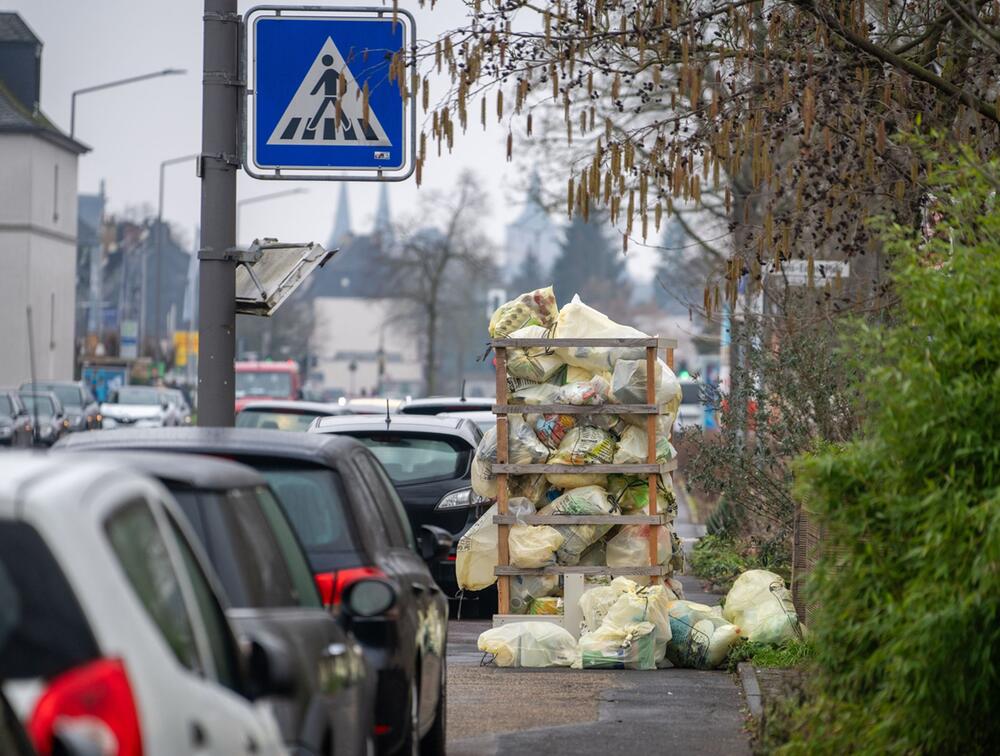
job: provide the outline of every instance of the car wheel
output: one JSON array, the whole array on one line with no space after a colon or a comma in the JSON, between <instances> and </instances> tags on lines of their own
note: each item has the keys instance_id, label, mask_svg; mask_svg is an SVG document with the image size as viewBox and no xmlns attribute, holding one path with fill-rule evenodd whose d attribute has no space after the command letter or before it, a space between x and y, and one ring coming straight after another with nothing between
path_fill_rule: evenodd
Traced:
<instances>
[{"instance_id":1,"label":"car wheel","mask_svg":"<svg viewBox=\"0 0 1000 756\"><path fill-rule=\"evenodd\" d=\"M419 729L419 687L417 678L415 677L411 680L409 700L409 716L407 724L407 736L399 753L414 756L419 756L421 751L421 745Z\"/></svg>"},{"instance_id":2,"label":"car wheel","mask_svg":"<svg viewBox=\"0 0 1000 756\"><path fill-rule=\"evenodd\" d=\"M441 658L441 675L438 701L435 713L435 718L431 728L421 742L420 747L420 753L424 756L445 756L446 750L447 680L446 660Z\"/></svg>"}]
</instances>

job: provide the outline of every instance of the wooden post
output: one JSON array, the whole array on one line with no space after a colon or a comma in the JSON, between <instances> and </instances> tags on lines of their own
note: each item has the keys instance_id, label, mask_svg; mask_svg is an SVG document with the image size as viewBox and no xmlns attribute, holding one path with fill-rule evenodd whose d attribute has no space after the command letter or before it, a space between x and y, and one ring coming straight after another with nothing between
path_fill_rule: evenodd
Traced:
<instances>
[{"instance_id":1,"label":"wooden post","mask_svg":"<svg viewBox=\"0 0 1000 756\"><path fill-rule=\"evenodd\" d=\"M657 348L649 345L646 349L646 404L656 405L656 380L655 371L657 363ZM646 416L647 442L647 463L655 464L657 460L656 443L657 419L659 415L651 414ZM653 473L648 476L648 515L657 515L657 496L658 474ZM652 525L649 530L649 549L650 567L658 566L658 526ZM651 583L659 582L658 578L651 581Z\"/></svg>"},{"instance_id":2,"label":"wooden post","mask_svg":"<svg viewBox=\"0 0 1000 756\"><path fill-rule=\"evenodd\" d=\"M505 347L496 347L496 400L498 404L507 405L507 378L506 363L507 353ZM497 464L508 464L509 435L508 430L508 418L506 414L497 416ZM498 612L505 615L510 613L510 576L500 575L498 579ZM498 566L509 566L509 525L498 525ZM499 472L496 477L498 490L497 497L498 515L508 515L508 474Z\"/></svg>"}]
</instances>

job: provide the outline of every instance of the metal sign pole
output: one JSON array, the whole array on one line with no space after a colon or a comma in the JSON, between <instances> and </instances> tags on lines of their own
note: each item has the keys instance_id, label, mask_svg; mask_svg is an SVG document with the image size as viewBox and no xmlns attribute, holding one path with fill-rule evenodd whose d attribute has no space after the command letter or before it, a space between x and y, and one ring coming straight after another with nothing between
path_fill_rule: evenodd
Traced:
<instances>
[{"instance_id":1,"label":"metal sign pole","mask_svg":"<svg viewBox=\"0 0 1000 756\"><path fill-rule=\"evenodd\" d=\"M235 384L235 263L227 254L235 245L236 193L236 169L239 164L239 102L241 91L238 72L240 23L236 0L204 0L204 46L202 152L199 171L202 185L199 314L198 425L203 426L232 426L234 422Z\"/></svg>"}]
</instances>

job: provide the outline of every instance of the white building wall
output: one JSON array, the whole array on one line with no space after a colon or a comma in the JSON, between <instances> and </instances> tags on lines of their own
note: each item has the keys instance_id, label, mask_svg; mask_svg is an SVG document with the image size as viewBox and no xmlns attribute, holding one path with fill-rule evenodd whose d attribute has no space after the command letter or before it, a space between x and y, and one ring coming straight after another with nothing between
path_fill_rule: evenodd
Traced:
<instances>
[{"instance_id":1,"label":"white building wall","mask_svg":"<svg viewBox=\"0 0 1000 756\"><path fill-rule=\"evenodd\" d=\"M77 218L77 156L34 135L0 134L0 165L3 171L0 186L0 385L15 385L30 378L27 318L27 306L31 305L36 374L39 379L72 379L74 363L75 273Z\"/></svg>"},{"instance_id":2,"label":"white building wall","mask_svg":"<svg viewBox=\"0 0 1000 756\"><path fill-rule=\"evenodd\" d=\"M349 366L353 360L357 367L353 376L353 394L360 395L363 389L369 396L378 384L378 352L380 340L386 355L385 382L388 396L403 398L406 394L419 395L422 382L422 371L417 340L405 329L405 324L395 320L397 301L385 299L321 297L313 302L314 325L311 340L311 350L316 359L316 366L310 369L310 377L318 375L323 388L340 390L347 394L351 394L352 378Z\"/></svg>"}]
</instances>

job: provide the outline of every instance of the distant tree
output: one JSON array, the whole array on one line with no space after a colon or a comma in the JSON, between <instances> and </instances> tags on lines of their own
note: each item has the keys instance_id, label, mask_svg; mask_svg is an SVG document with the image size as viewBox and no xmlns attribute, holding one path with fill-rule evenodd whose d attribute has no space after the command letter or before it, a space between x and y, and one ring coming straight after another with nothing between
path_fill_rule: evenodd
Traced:
<instances>
[{"instance_id":1,"label":"distant tree","mask_svg":"<svg viewBox=\"0 0 1000 756\"><path fill-rule=\"evenodd\" d=\"M603 211L591 210L587 218L582 214L576 214L566 228L560 254L553 264L551 275L558 303L568 302L577 293L587 304L610 314L615 313L620 316L627 310L631 286L628 279L624 257L609 237L609 227L606 215Z\"/></svg>"},{"instance_id":2,"label":"distant tree","mask_svg":"<svg viewBox=\"0 0 1000 756\"><path fill-rule=\"evenodd\" d=\"M525 292L530 291L548 284L547 278L548 274L535 251L529 250L516 274L511 278L509 296L513 297Z\"/></svg>"}]
</instances>

